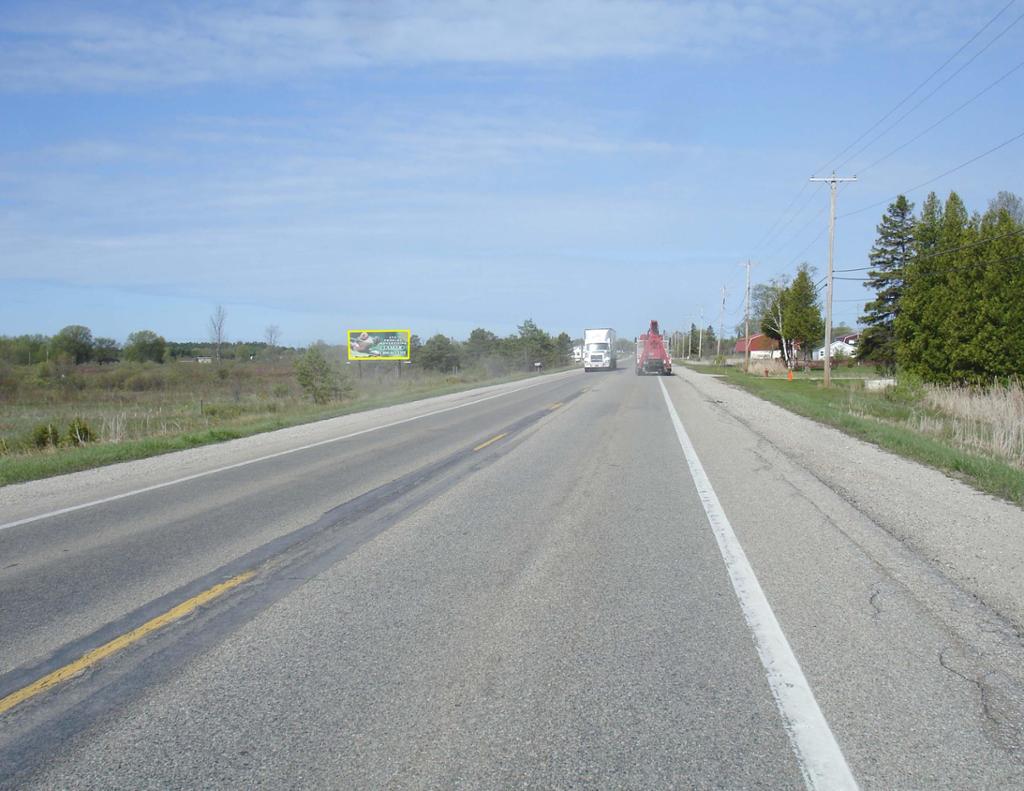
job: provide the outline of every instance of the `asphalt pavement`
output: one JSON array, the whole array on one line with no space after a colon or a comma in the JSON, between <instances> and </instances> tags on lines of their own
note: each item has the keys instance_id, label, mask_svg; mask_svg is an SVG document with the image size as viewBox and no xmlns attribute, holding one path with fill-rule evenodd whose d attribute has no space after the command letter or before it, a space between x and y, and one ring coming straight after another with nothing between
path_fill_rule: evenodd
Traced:
<instances>
[{"instance_id":1,"label":"asphalt pavement","mask_svg":"<svg viewBox=\"0 0 1024 791\"><path fill-rule=\"evenodd\" d=\"M264 460L250 447L246 465L223 470L206 463L200 477L169 485L182 471L153 465L135 482L129 466L102 494L118 498L36 520L24 497L0 537L0 701L123 637L124 646L0 712L0 785L21 788L760 788L841 787L822 762L839 762L861 788L1020 788L1024 769L1014 712L1021 647L1011 634L979 683L977 656L990 647L934 604L962 594L911 550L883 536L869 546L864 513L710 397L693 375L637 377L622 369L606 374L574 372L436 406L419 404L414 418L364 415L358 430ZM34 506L38 515L101 499L73 486ZM179 604L214 591L213 597L166 625L148 626ZM998 615L965 606L960 620L1002 625ZM687 459L671 412L676 412L695 456ZM803 684L807 696L794 708L787 691ZM694 457L706 474L705 488L695 481ZM736 545L723 544L722 519ZM749 577L737 572L737 550Z\"/></svg>"}]
</instances>

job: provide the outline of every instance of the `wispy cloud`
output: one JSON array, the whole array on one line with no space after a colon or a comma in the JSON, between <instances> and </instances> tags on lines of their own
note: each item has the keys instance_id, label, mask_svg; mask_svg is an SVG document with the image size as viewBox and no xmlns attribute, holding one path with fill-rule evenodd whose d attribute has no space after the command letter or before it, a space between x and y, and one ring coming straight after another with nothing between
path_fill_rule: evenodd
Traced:
<instances>
[{"instance_id":1,"label":"wispy cloud","mask_svg":"<svg viewBox=\"0 0 1024 791\"><path fill-rule=\"evenodd\" d=\"M9 9L0 25L0 85L9 90L111 90L218 82L251 82L379 65L413 65L443 63L511 64L565 62L617 57L635 58L672 54L701 59L727 59L751 53L798 49L823 52L844 42L856 30L857 46L938 38L957 30L968 11L959 3L955 14L932 3L782 2L778 0L695 2L660 0L521 0L495 3L484 0L393 0L389 2L256 2L185 6L142 3L117 13L92 10L76 3L49 9L34 3Z\"/></svg>"}]
</instances>

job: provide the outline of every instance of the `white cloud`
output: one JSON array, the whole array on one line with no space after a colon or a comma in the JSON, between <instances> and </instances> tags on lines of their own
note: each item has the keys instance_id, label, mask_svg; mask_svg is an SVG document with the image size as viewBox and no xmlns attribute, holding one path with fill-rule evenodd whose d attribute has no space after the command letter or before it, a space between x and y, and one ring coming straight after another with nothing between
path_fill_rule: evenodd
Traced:
<instances>
[{"instance_id":1,"label":"white cloud","mask_svg":"<svg viewBox=\"0 0 1024 791\"><path fill-rule=\"evenodd\" d=\"M726 59L777 50L801 50L825 54L837 46L899 45L959 36L977 17L962 3L944 10L931 3L796 2L727 0L712 2L672 2L665 0L518 0L509 3L474 0L393 0L389 2L228 3L217 7L179 7L145 3L121 14L92 11L75 4L46 10L33 3L0 19L0 84L14 90L111 90L221 82L253 82L377 65L464 64L532 64L622 57L635 58L670 54L702 59Z\"/></svg>"}]
</instances>

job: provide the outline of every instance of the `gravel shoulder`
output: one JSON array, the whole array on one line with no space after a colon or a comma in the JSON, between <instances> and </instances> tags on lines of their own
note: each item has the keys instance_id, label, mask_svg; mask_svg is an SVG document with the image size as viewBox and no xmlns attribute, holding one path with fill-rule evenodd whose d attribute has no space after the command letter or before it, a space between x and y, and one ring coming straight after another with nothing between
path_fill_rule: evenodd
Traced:
<instances>
[{"instance_id":1,"label":"gravel shoulder","mask_svg":"<svg viewBox=\"0 0 1024 791\"><path fill-rule=\"evenodd\" d=\"M925 559L938 572L1011 622L1018 632L1024 631L1024 512L1016 506L980 492L939 471L901 457L790 412L712 377L683 369L679 377L732 419L739 421L789 459L806 470L874 524Z\"/></svg>"}]
</instances>

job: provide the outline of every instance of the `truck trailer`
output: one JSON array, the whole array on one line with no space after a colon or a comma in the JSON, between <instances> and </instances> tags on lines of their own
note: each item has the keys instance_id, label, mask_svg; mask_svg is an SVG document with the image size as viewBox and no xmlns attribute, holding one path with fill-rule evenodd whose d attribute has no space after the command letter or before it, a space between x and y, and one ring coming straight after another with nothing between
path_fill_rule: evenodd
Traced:
<instances>
[{"instance_id":1,"label":"truck trailer","mask_svg":"<svg viewBox=\"0 0 1024 791\"><path fill-rule=\"evenodd\" d=\"M640 335L636 342L636 375L644 375L650 373L672 375L672 361L664 342L656 320L651 320L648 332Z\"/></svg>"},{"instance_id":2,"label":"truck trailer","mask_svg":"<svg viewBox=\"0 0 1024 791\"><path fill-rule=\"evenodd\" d=\"M616 340L615 330L610 328L598 328L594 329L585 329L583 336L583 361L585 373L600 370L613 370L617 368L617 356L615 348Z\"/></svg>"}]
</instances>

